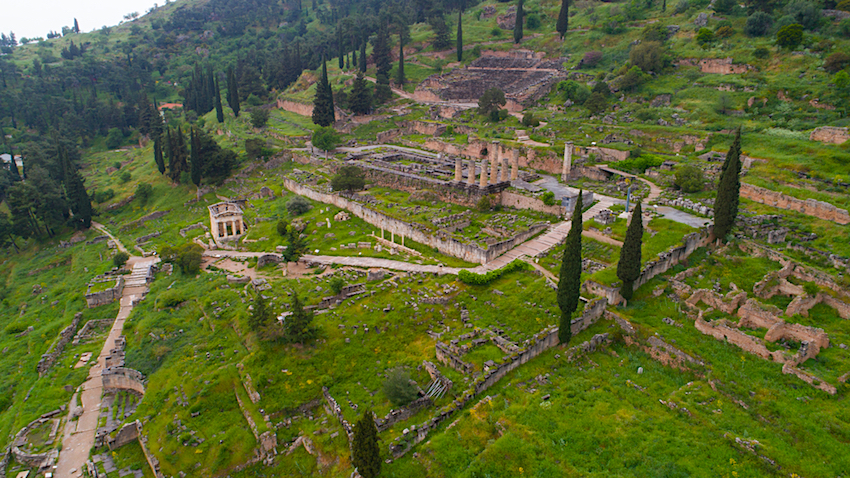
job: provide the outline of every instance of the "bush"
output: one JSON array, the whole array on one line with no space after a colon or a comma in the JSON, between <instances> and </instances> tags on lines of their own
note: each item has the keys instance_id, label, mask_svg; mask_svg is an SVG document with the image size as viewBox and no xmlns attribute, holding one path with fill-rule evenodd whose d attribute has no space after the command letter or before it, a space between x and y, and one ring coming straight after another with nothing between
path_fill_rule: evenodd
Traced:
<instances>
[{"instance_id":1,"label":"bush","mask_svg":"<svg viewBox=\"0 0 850 478\"><path fill-rule=\"evenodd\" d=\"M178 247L164 246L159 254L163 261L172 263L178 265L185 274L192 274L197 273L200 269L200 265L202 261L203 248L199 245L194 243L189 243Z\"/></svg>"},{"instance_id":2,"label":"bush","mask_svg":"<svg viewBox=\"0 0 850 478\"><path fill-rule=\"evenodd\" d=\"M714 5L714 10L721 14L730 14L737 6L737 2L734 0L715 0Z\"/></svg>"},{"instance_id":3,"label":"bush","mask_svg":"<svg viewBox=\"0 0 850 478\"><path fill-rule=\"evenodd\" d=\"M329 280L329 285L334 294L335 295L339 295L345 285L345 280L339 276L335 276Z\"/></svg>"},{"instance_id":4,"label":"bush","mask_svg":"<svg viewBox=\"0 0 850 478\"><path fill-rule=\"evenodd\" d=\"M338 135L333 127L323 127L318 129L312 134L311 143L316 147L323 151L327 152L336 148L340 141Z\"/></svg>"},{"instance_id":5,"label":"bush","mask_svg":"<svg viewBox=\"0 0 850 478\"><path fill-rule=\"evenodd\" d=\"M251 113L251 118L250 116L251 123L254 128L261 128L265 126L269 118L269 114L268 110L263 109L259 108L254 108Z\"/></svg>"},{"instance_id":6,"label":"bush","mask_svg":"<svg viewBox=\"0 0 850 478\"><path fill-rule=\"evenodd\" d=\"M768 58L770 54L770 50L768 48L759 46L753 52L754 57L758 58L759 59L764 59Z\"/></svg>"},{"instance_id":7,"label":"bush","mask_svg":"<svg viewBox=\"0 0 850 478\"><path fill-rule=\"evenodd\" d=\"M502 268L490 271L484 274L479 274L463 269L459 271L458 278L461 282L471 285L486 285L502 276L505 273L526 269L528 265L523 261L516 259Z\"/></svg>"},{"instance_id":8,"label":"bush","mask_svg":"<svg viewBox=\"0 0 850 478\"><path fill-rule=\"evenodd\" d=\"M102 191L95 191L91 198L98 203L102 203L109 200L113 198L115 194L113 189L109 189Z\"/></svg>"},{"instance_id":9,"label":"bush","mask_svg":"<svg viewBox=\"0 0 850 478\"><path fill-rule=\"evenodd\" d=\"M576 104L583 105L590 95L590 90L584 85L572 80L565 80L558 83L556 87L564 101L569 100Z\"/></svg>"},{"instance_id":10,"label":"bush","mask_svg":"<svg viewBox=\"0 0 850 478\"><path fill-rule=\"evenodd\" d=\"M634 66L626 72L626 74L621 77L618 83L619 88L624 91L632 91L645 81L648 75L644 74L638 66Z\"/></svg>"},{"instance_id":11,"label":"bush","mask_svg":"<svg viewBox=\"0 0 850 478\"><path fill-rule=\"evenodd\" d=\"M715 36L718 38L727 38L733 35L734 31L732 27L728 26L723 26L718 28L715 32Z\"/></svg>"},{"instance_id":12,"label":"bush","mask_svg":"<svg viewBox=\"0 0 850 478\"><path fill-rule=\"evenodd\" d=\"M245 145L246 153L249 159L255 159L262 156L269 156L271 152L265 147L265 142L261 139L257 138L245 139Z\"/></svg>"},{"instance_id":13,"label":"bush","mask_svg":"<svg viewBox=\"0 0 850 478\"><path fill-rule=\"evenodd\" d=\"M122 131L118 128L113 128L108 131L106 139L106 147L111 150L118 148L122 144L124 137Z\"/></svg>"},{"instance_id":14,"label":"bush","mask_svg":"<svg viewBox=\"0 0 850 478\"><path fill-rule=\"evenodd\" d=\"M279 219L276 225L276 230L278 234L282 237L287 237L288 229L289 225L286 220L282 219Z\"/></svg>"},{"instance_id":15,"label":"bush","mask_svg":"<svg viewBox=\"0 0 850 478\"><path fill-rule=\"evenodd\" d=\"M131 173L128 171L126 171L120 175L119 180L122 183L126 183L130 181L131 179Z\"/></svg>"},{"instance_id":16,"label":"bush","mask_svg":"<svg viewBox=\"0 0 850 478\"><path fill-rule=\"evenodd\" d=\"M501 109L497 111L492 111L488 116L489 120L493 122L498 122L502 121L510 115L506 109Z\"/></svg>"},{"instance_id":17,"label":"bush","mask_svg":"<svg viewBox=\"0 0 850 478\"><path fill-rule=\"evenodd\" d=\"M696 36L696 41L702 48L706 49L714 42L715 38L714 32L707 28L701 28L698 32Z\"/></svg>"},{"instance_id":18,"label":"bush","mask_svg":"<svg viewBox=\"0 0 850 478\"><path fill-rule=\"evenodd\" d=\"M641 174L645 172L645 170L651 167L658 167L664 162L664 158L657 155L643 153L636 157L631 157L626 160L614 163L611 166L616 169L637 174Z\"/></svg>"},{"instance_id":19,"label":"bush","mask_svg":"<svg viewBox=\"0 0 850 478\"><path fill-rule=\"evenodd\" d=\"M647 25L641 33L643 41L659 42L663 43L667 39L668 35L668 30L664 24L658 23Z\"/></svg>"},{"instance_id":20,"label":"bush","mask_svg":"<svg viewBox=\"0 0 850 478\"><path fill-rule=\"evenodd\" d=\"M541 27L541 21L539 16L535 14L532 14L527 17L526 22L526 27L531 30L535 30Z\"/></svg>"},{"instance_id":21,"label":"bush","mask_svg":"<svg viewBox=\"0 0 850 478\"><path fill-rule=\"evenodd\" d=\"M300 196L296 196L290 200L287 204L287 209L290 215L294 217L301 215L307 212L312 208L308 200Z\"/></svg>"},{"instance_id":22,"label":"bush","mask_svg":"<svg viewBox=\"0 0 850 478\"><path fill-rule=\"evenodd\" d=\"M586 67L591 68L595 66L602 60L603 56L602 52L596 51L587 51L584 55L580 63L580 67Z\"/></svg>"},{"instance_id":23,"label":"bush","mask_svg":"<svg viewBox=\"0 0 850 478\"><path fill-rule=\"evenodd\" d=\"M179 294L179 292L175 290L167 290L159 294L156 303L160 306L164 308L173 308L184 302L183 296Z\"/></svg>"},{"instance_id":24,"label":"bush","mask_svg":"<svg viewBox=\"0 0 850 478\"><path fill-rule=\"evenodd\" d=\"M493 113L499 111L501 107L506 104L504 93L501 89L495 87L489 89L479 98L478 105L479 114L489 116Z\"/></svg>"},{"instance_id":25,"label":"bush","mask_svg":"<svg viewBox=\"0 0 850 478\"><path fill-rule=\"evenodd\" d=\"M803 286L803 290L810 296L815 296L820 292L820 288L819 287L816 283L812 282L806 282Z\"/></svg>"},{"instance_id":26,"label":"bush","mask_svg":"<svg viewBox=\"0 0 850 478\"><path fill-rule=\"evenodd\" d=\"M850 62L850 57L847 53L841 52L835 52L828 56L824 62L824 68L830 72L835 73L845 68Z\"/></svg>"},{"instance_id":27,"label":"bush","mask_svg":"<svg viewBox=\"0 0 850 478\"><path fill-rule=\"evenodd\" d=\"M657 41L649 41L633 47L629 54L629 59L631 63L645 72L659 72L663 65L663 53L661 43Z\"/></svg>"},{"instance_id":28,"label":"bush","mask_svg":"<svg viewBox=\"0 0 850 478\"><path fill-rule=\"evenodd\" d=\"M534 117L533 113L529 112L524 114L521 122L524 126L529 127L535 127L540 125L540 121Z\"/></svg>"},{"instance_id":29,"label":"bush","mask_svg":"<svg viewBox=\"0 0 850 478\"><path fill-rule=\"evenodd\" d=\"M344 166L339 169L337 174L331 179L331 185L334 191L342 191L344 190L350 192L363 189L365 186L365 176L364 172L361 168L354 166Z\"/></svg>"},{"instance_id":30,"label":"bush","mask_svg":"<svg viewBox=\"0 0 850 478\"><path fill-rule=\"evenodd\" d=\"M687 164L678 168L675 173L675 179L674 184L683 191L689 193L697 192L702 190L705 181L704 174L701 168L691 164Z\"/></svg>"},{"instance_id":31,"label":"bush","mask_svg":"<svg viewBox=\"0 0 850 478\"><path fill-rule=\"evenodd\" d=\"M499 37L501 36L503 32L501 28L497 27L495 27L491 30L490 35L494 37Z\"/></svg>"},{"instance_id":32,"label":"bush","mask_svg":"<svg viewBox=\"0 0 850 478\"><path fill-rule=\"evenodd\" d=\"M548 206L552 206L556 204L555 195L554 193L550 191L546 191L546 192L542 194L541 199L544 204Z\"/></svg>"},{"instance_id":33,"label":"bush","mask_svg":"<svg viewBox=\"0 0 850 478\"><path fill-rule=\"evenodd\" d=\"M140 183L137 187L134 195L136 200L138 200L140 204L144 206L152 195L152 185L145 183Z\"/></svg>"},{"instance_id":34,"label":"bush","mask_svg":"<svg viewBox=\"0 0 850 478\"><path fill-rule=\"evenodd\" d=\"M791 50L799 46L802 41L803 35L803 26L799 24L791 24L781 27L777 33L776 38L777 43L780 47Z\"/></svg>"},{"instance_id":35,"label":"bush","mask_svg":"<svg viewBox=\"0 0 850 478\"><path fill-rule=\"evenodd\" d=\"M120 170L122 166L121 162L119 161L115 161L112 167L117 170Z\"/></svg>"},{"instance_id":36,"label":"bush","mask_svg":"<svg viewBox=\"0 0 850 478\"><path fill-rule=\"evenodd\" d=\"M417 388L411 383L409 374L401 367L396 367L389 372L388 377L384 383L383 388L385 394L393 405L398 406L404 406L415 400L418 396Z\"/></svg>"},{"instance_id":37,"label":"bush","mask_svg":"<svg viewBox=\"0 0 850 478\"><path fill-rule=\"evenodd\" d=\"M490 210L492 206L491 198L488 194L480 198L476 205L476 209L480 212L486 212Z\"/></svg>"},{"instance_id":38,"label":"bush","mask_svg":"<svg viewBox=\"0 0 850 478\"><path fill-rule=\"evenodd\" d=\"M688 0L680 0L676 6L674 10L676 14L680 14L685 12L686 11L690 8L690 5Z\"/></svg>"},{"instance_id":39,"label":"bush","mask_svg":"<svg viewBox=\"0 0 850 478\"><path fill-rule=\"evenodd\" d=\"M120 268L124 266L129 259L129 254L125 252L119 251L112 258L114 266Z\"/></svg>"},{"instance_id":40,"label":"bush","mask_svg":"<svg viewBox=\"0 0 850 478\"><path fill-rule=\"evenodd\" d=\"M815 30L819 25L822 17L820 7L816 6L809 0L792 0L787 4L783 10L786 15L792 17L796 23L800 24L807 30Z\"/></svg>"}]
</instances>

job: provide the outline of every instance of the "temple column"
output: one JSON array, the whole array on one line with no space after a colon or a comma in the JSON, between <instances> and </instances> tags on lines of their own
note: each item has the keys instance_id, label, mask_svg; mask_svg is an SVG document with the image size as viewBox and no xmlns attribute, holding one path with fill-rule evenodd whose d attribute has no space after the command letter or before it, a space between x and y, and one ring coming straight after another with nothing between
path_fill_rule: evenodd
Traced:
<instances>
[{"instance_id":1,"label":"temple column","mask_svg":"<svg viewBox=\"0 0 850 478\"><path fill-rule=\"evenodd\" d=\"M519 153L517 149L512 149L512 155L511 159L512 165L511 180L518 180L518 174L519 166L518 161L519 157Z\"/></svg>"},{"instance_id":2,"label":"temple column","mask_svg":"<svg viewBox=\"0 0 850 478\"><path fill-rule=\"evenodd\" d=\"M481 164L481 171L479 185L479 189L484 189L488 186L487 173L487 159L484 159Z\"/></svg>"},{"instance_id":3,"label":"temple column","mask_svg":"<svg viewBox=\"0 0 850 478\"><path fill-rule=\"evenodd\" d=\"M564 155L561 177L562 181L566 181L569 176L571 172L571 161L573 150L573 142L570 141L565 144L565 148Z\"/></svg>"},{"instance_id":4,"label":"temple column","mask_svg":"<svg viewBox=\"0 0 850 478\"><path fill-rule=\"evenodd\" d=\"M507 158L503 157L501 160L501 174L500 178L501 182L504 182L509 181L509 177L508 162Z\"/></svg>"},{"instance_id":5,"label":"temple column","mask_svg":"<svg viewBox=\"0 0 850 478\"><path fill-rule=\"evenodd\" d=\"M499 143L495 142L491 144L490 167L490 184L494 184L498 183L498 166L499 148Z\"/></svg>"},{"instance_id":6,"label":"temple column","mask_svg":"<svg viewBox=\"0 0 850 478\"><path fill-rule=\"evenodd\" d=\"M455 158L455 174L454 181L458 183L462 181L462 161L460 157Z\"/></svg>"},{"instance_id":7,"label":"temple column","mask_svg":"<svg viewBox=\"0 0 850 478\"><path fill-rule=\"evenodd\" d=\"M394 243L394 232L391 232L391 241L389 242Z\"/></svg>"},{"instance_id":8,"label":"temple column","mask_svg":"<svg viewBox=\"0 0 850 478\"><path fill-rule=\"evenodd\" d=\"M476 164L474 160L469 160L468 166L468 170L467 185L471 187L475 184L475 174Z\"/></svg>"}]
</instances>

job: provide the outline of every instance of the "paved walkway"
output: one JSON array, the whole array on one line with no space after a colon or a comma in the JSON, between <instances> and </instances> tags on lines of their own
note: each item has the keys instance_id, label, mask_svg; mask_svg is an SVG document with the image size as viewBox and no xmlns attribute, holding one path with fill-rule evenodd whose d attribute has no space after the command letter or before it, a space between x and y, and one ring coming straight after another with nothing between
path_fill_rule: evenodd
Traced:
<instances>
[{"instance_id":1,"label":"paved walkway","mask_svg":"<svg viewBox=\"0 0 850 478\"><path fill-rule=\"evenodd\" d=\"M125 284L118 314L96 362L91 369L87 380L72 397L69 407L68 419L65 424L61 451L57 463L56 478L74 478L83 476L83 469L93 446L101 409L102 383L101 373L105 366L105 359L115 347L115 342L122 333L124 323L131 313L134 304L146 294L148 289L146 280L147 272L152 265L160 260L156 257L142 258L132 256L128 263L133 272ZM126 251L123 245L108 232L102 225L94 223L92 225L114 239L119 250ZM78 404L82 407L82 412L77 421L72 421L71 417Z\"/></svg>"}]
</instances>

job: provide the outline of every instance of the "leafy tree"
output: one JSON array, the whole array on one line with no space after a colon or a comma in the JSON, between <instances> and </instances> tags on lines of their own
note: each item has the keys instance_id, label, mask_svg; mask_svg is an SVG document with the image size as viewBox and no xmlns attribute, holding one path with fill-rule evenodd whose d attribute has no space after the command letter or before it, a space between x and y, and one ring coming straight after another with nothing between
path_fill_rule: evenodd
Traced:
<instances>
[{"instance_id":1,"label":"leafy tree","mask_svg":"<svg viewBox=\"0 0 850 478\"><path fill-rule=\"evenodd\" d=\"M640 276L642 240L643 232L642 209L640 201L638 201L629 223L617 268L617 276L622 282L622 284L620 292L624 299L629 300L632 298L634 287L634 282Z\"/></svg>"},{"instance_id":2,"label":"leafy tree","mask_svg":"<svg viewBox=\"0 0 850 478\"><path fill-rule=\"evenodd\" d=\"M365 176L363 170L356 166L343 166L338 171L336 175L331 179L331 185L334 191L346 191L350 192L363 189L365 186Z\"/></svg>"},{"instance_id":3,"label":"leafy tree","mask_svg":"<svg viewBox=\"0 0 850 478\"><path fill-rule=\"evenodd\" d=\"M307 250L306 241L301 236L301 232L293 226L290 226L288 231L287 240L287 246L282 255L285 261L290 262L297 261Z\"/></svg>"},{"instance_id":4,"label":"leafy tree","mask_svg":"<svg viewBox=\"0 0 850 478\"><path fill-rule=\"evenodd\" d=\"M314 101L314 106L312 116L313 123L324 127L330 126L335 120L335 113L334 109L333 96L328 79L326 62L322 59L322 72L320 80L316 88L316 95Z\"/></svg>"},{"instance_id":5,"label":"leafy tree","mask_svg":"<svg viewBox=\"0 0 850 478\"><path fill-rule=\"evenodd\" d=\"M561 0L561 5L556 25L556 30L559 34L561 40L563 40L569 28L569 0Z\"/></svg>"},{"instance_id":6,"label":"leafy tree","mask_svg":"<svg viewBox=\"0 0 850 478\"><path fill-rule=\"evenodd\" d=\"M567 345L571 338L571 319L579 304L580 296L582 266L581 261L581 234L583 229L582 220L582 198L583 194L580 190L571 223L571 227L566 240L565 249L559 273L559 280L557 292L557 300L561 313L559 329L559 340L561 344Z\"/></svg>"},{"instance_id":7,"label":"leafy tree","mask_svg":"<svg viewBox=\"0 0 850 478\"><path fill-rule=\"evenodd\" d=\"M479 109L478 107L479 114L488 116L495 111L497 112L500 108L506 104L506 100L503 91L496 87L494 87L487 90L479 99L478 103Z\"/></svg>"},{"instance_id":8,"label":"leafy tree","mask_svg":"<svg viewBox=\"0 0 850 478\"><path fill-rule=\"evenodd\" d=\"M218 77L216 75L215 82L215 87L214 100L217 120L219 124L224 122L224 117L223 108L221 100L220 90L220 86Z\"/></svg>"},{"instance_id":9,"label":"leafy tree","mask_svg":"<svg viewBox=\"0 0 850 478\"><path fill-rule=\"evenodd\" d=\"M257 292L255 298L248 321L249 328L254 331L258 332L265 327L273 323L274 318L274 314L261 292Z\"/></svg>"},{"instance_id":10,"label":"leafy tree","mask_svg":"<svg viewBox=\"0 0 850 478\"><path fill-rule=\"evenodd\" d=\"M366 114L371 110L372 104L372 97L366 81L361 73L358 74L353 83L349 101L349 108L356 114Z\"/></svg>"},{"instance_id":11,"label":"leafy tree","mask_svg":"<svg viewBox=\"0 0 850 478\"><path fill-rule=\"evenodd\" d=\"M137 187L134 194L135 199L139 201L140 205L144 206L150 198L152 194L153 190L151 185L146 183L140 183Z\"/></svg>"},{"instance_id":12,"label":"leafy tree","mask_svg":"<svg viewBox=\"0 0 850 478\"><path fill-rule=\"evenodd\" d=\"M819 25L822 18L820 6L814 4L808 0L792 0L785 5L783 11L786 16L791 17L795 23L802 25L806 30L815 30Z\"/></svg>"},{"instance_id":13,"label":"leafy tree","mask_svg":"<svg viewBox=\"0 0 850 478\"><path fill-rule=\"evenodd\" d=\"M715 41L715 37L714 32L707 28L703 27L698 32L696 36L696 41L702 48L706 49Z\"/></svg>"},{"instance_id":14,"label":"leafy tree","mask_svg":"<svg viewBox=\"0 0 850 478\"><path fill-rule=\"evenodd\" d=\"M523 115L521 122L524 126L529 127L535 127L540 125L540 121L534 117L534 115L531 111Z\"/></svg>"},{"instance_id":15,"label":"leafy tree","mask_svg":"<svg viewBox=\"0 0 850 478\"><path fill-rule=\"evenodd\" d=\"M754 37L759 37L767 35L772 28L774 20L773 16L768 13L757 11L748 17L743 31L749 36Z\"/></svg>"},{"instance_id":16,"label":"leafy tree","mask_svg":"<svg viewBox=\"0 0 850 478\"><path fill-rule=\"evenodd\" d=\"M124 139L124 136L122 132L119 128L111 128L108 132L106 139L106 147L111 150L116 149L120 146Z\"/></svg>"},{"instance_id":17,"label":"leafy tree","mask_svg":"<svg viewBox=\"0 0 850 478\"><path fill-rule=\"evenodd\" d=\"M526 21L526 25L529 29L534 30L538 29L541 25L541 21L539 16L536 14L532 14L530 15L529 15Z\"/></svg>"},{"instance_id":18,"label":"leafy tree","mask_svg":"<svg viewBox=\"0 0 850 478\"><path fill-rule=\"evenodd\" d=\"M0 212L0 247L7 247L11 244L17 253L19 250L14 239L15 229L13 224L8 214L4 212Z\"/></svg>"},{"instance_id":19,"label":"leafy tree","mask_svg":"<svg viewBox=\"0 0 850 478\"><path fill-rule=\"evenodd\" d=\"M252 109L251 114L251 123L254 128L262 128L266 125L269 118L269 111L263 108L257 107Z\"/></svg>"},{"instance_id":20,"label":"leafy tree","mask_svg":"<svg viewBox=\"0 0 850 478\"><path fill-rule=\"evenodd\" d=\"M370 409L366 409L359 420L355 423L352 444L352 464L360 475L364 478L374 478L380 475L381 464L380 451L378 444L378 434L374 419L374 414Z\"/></svg>"},{"instance_id":21,"label":"leafy tree","mask_svg":"<svg viewBox=\"0 0 850 478\"><path fill-rule=\"evenodd\" d=\"M459 9L458 14L458 23L456 40L457 56L457 61L460 62L462 61L463 49L462 23L462 9Z\"/></svg>"},{"instance_id":22,"label":"leafy tree","mask_svg":"<svg viewBox=\"0 0 850 478\"><path fill-rule=\"evenodd\" d=\"M523 38L524 6L524 0L518 0L516 15L516 20L513 33L514 39L515 44L519 44Z\"/></svg>"},{"instance_id":23,"label":"leafy tree","mask_svg":"<svg viewBox=\"0 0 850 478\"><path fill-rule=\"evenodd\" d=\"M279 219L276 225L276 230L278 234L282 237L286 237L288 233L288 229L289 225L286 220L282 219Z\"/></svg>"},{"instance_id":24,"label":"leafy tree","mask_svg":"<svg viewBox=\"0 0 850 478\"><path fill-rule=\"evenodd\" d=\"M735 8L738 8L738 2L734 0L715 0L714 5L714 10L719 13L725 15L732 13Z\"/></svg>"},{"instance_id":25,"label":"leafy tree","mask_svg":"<svg viewBox=\"0 0 850 478\"><path fill-rule=\"evenodd\" d=\"M130 257L128 253L122 251L118 251L112 258L113 263L115 267L121 268L128 261Z\"/></svg>"},{"instance_id":26,"label":"leafy tree","mask_svg":"<svg viewBox=\"0 0 850 478\"><path fill-rule=\"evenodd\" d=\"M777 45L788 50L792 50L799 46L802 41L803 35L803 26L799 24L790 24L779 29L776 36Z\"/></svg>"},{"instance_id":27,"label":"leafy tree","mask_svg":"<svg viewBox=\"0 0 850 478\"><path fill-rule=\"evenodd\" d=\"M605 95L597 91L593 91L584 103L584 106L589 110L591 114L597 114L605 110L608 106L607 99Z\"/></svg>"},{"instance_id":28,"label":"leafy tree","mask_svg":"<svg viewBox=\"0 0 850 478\"><path fill-rule=\"evenodd\" d=\"M306 344L317 336L318 329L313 326L313 312L304 309L303 305L297 293L293 291L292 296L291 309L292 315L285 317L283 325L283 335L287 342L292 343Z\"/></svg>"},{"instance_id":29,"label":"leafy tree","mask_svg":"<svg viewBox=\"0 0 850 478\"><path fill-rule=\"evenodd\" d=\"M728 152L721 171L714 208L715 215L714 228L714 235L723 242L733 228L738 212L740 188L740 175L742 164L740 159L741 149L741 132L739 128Z\"/></svg>"},{"instance_id":30,"label":"leafy tree","mask_svg":"<svg viewBox=\"0 0 850 478\"><path fill-rule=\"evenodd\" d=\"M850 75L845 70L840 71L834 76L833 81L838 88L842 89L847 89L850 84Z\"/></svg>"},{"instance_id":31,"label":"leafy tree","mask_svg":"<svg viewBox=\"0 0 850 478\"><path fill-rule=\"evenodd\" d=\"M326 158L328 152L336 148L339 143L339 137L336 131L333 127L322 127L313 132L311 138L311 142L313 145L321 150L326 152Z\"/></svg>"},{"instance_id":32,"label":"leafy tree","mask_svg":"<svg viewBox=\"0 0 850 478\"><path fill-rule=\"evenodd\" d=\"M697 192L702 190L705 181L704 174L702 169L692 164L686 164L676 169L674 184L683 191L689 193Z\"/></svg>"},{"instance_id":33,"label":"leafy tree","mask_svg":"<svg viewBox=\"0 0 850 478\"><path fill-rule=\"evenodd\" d=\"M288 202L286 207L290 215L294 217L301 215L307 212L311 209L310 203L304 198L300 196L295 196Z\"/></svg>"},{"instance_id":34,"label":"leafy tree","mask_svg":"<svg viewBox=\"0 0 850 478\"><path fill-rule=\"evenodd\" d=\"M384 392L387 396L392 404L396 406L404 406L415 400L418 396L418 390L411 382L409 374L405 371L403 367L395 367L389 372L388 376L383 385Z\"/></svg>"},{"instance_id":35,"label":"leafy tree","mask_svg":"<svg viewBox=\"0 0 850 478\"><path fill-rule=\"evenodd\" d=\"M269 150L265 147L265 143L262 139L258 138L251 138L245 140L245 145L246 153L249 158L254 159L271 154Z\"/></svg>"},{"instance_id":36,"label":"leafy tree","mask_svg":"<svg viewBox=\"0 0 850 478\"><path fill-rule=\"evenodd\" d=\"M624 91L632 91L645 81L647 75L644 74L639 67L633 65L620 79L618 83L619 88Z\"/></svg>"},{"instance_id":37,"label":"leafy tree","mask_svg":"<svg viewBox=\"0 0 850 478\"><path fill-rule=\"evenodd\" d=\"M339 295L342 291L345 285L345 281L342 277L338 276L334 276L329 280L329 285L331 289L335 295Z\"/></svg>"}]
</instances>

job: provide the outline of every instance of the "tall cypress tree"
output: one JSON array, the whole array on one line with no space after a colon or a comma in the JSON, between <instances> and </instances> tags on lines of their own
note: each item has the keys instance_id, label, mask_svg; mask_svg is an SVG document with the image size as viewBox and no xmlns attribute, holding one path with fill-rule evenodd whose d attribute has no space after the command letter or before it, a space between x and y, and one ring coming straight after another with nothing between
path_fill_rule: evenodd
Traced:
<instances>
[{"instance_id":1,"label":"tall cypress tree","mask_svg":"<svg viewBox=\"0 0 850 478\"><path fill-rule=\"evenodd\" d=\"M460 7L458 14L458 23L456 43L457 49L457 61L460 62L462 61L463 49L462 23L462 13L463 9Z\"/></svg>"},{"instance_id":2,"label":"tall cypress tree","mask_svg":"<svg viewBox=\"0 0 850 478\"><path fill-rule=\"evenodd\" d=\"M360 46L360 54L359 61L360 59L359 68L361 73L366 73L367 67L366 44L365 39Z\"/></svg>"},{"instance_id":3,"label":"tall cypress tree","mask_svg":"<svg viewBox=\"0 0 850 478\"><path fill-rule=\"evenodd\" d=\"M325 127L332 125L335 120L333 97L328 78L326 62L323 57L322 64L322 74L319 82L317 85L312 118L314 124Z\"/></svg>"},{"instance_id":4,"label":"tall cypress tree","mask_svg":"<svg viewBox=\"0 0 850 478\"><path fill-rule=\"evenodd\" d=\"M569 22L569 0L561 0L561 7L557 21L556 30L560 35L561 40L563 40L568 30Z\"/></svg>"},{"instance_id":5,"label":"tall cypress tree","mask_svg":"<svg viewBox=\"0 0 850 478\"><path fill-rule=\"evenodd\" d=\"M337 34L338 56L338 65L340 70L344 69L345 55L343 49L342 28L339 23L337 26Z\"/></svg>"},{"instance_id":6,"label":"tall cypress tree","mask_svg":"<svg viewBox=\"0 0 850 478\"><path fill-rule=\"evenodd\" d=\"M742 164L740 159L741 149L741 129L739 128L736 133L733 143L728 152L721 171L714 211L715 210L714 235L723 242L733 228L738 212L740 188L740 175Z\"/></svg>"},{"instance_id":7,"label":"tall cypress tree","mask_svg":"<svg viewBox=\"0 0 850 478\"><path fill-rule=\"evenodd\" d=\"M400 88L403 88L406 79L404 69L404 37L403 33L399 33L399 60L397 72L396 81Z\"/></svg>"},{"instance_id":8,"label":"tall cypress tree","mask_svg":"<svg viewBox=\"0 0 850 478\"><path fill-rule=\"evenodd\" d=\"M583 229L582 218L582 200L583 192L580 191L572 217L571 228L566 239L564 254L559 274L559 280L557 294L557 299L561 314L559 329L559 340L561 344L568 344L571 338L571 320L573 312L577 309L580 298L581 276L582 271L581 256L581 234Z\"/></svg>"},{"instance_id":9,"label":"tall cypress tree","mask_svg":"<svg viewBox=\"0 0 850 478\"><path fill-rule=\"evenodd\" d=\"M663 0L662 3L662 12L666 12L666 0Z\"/></svg>"},{"instance_id":10,"label":"tall cypress tree","mask_svg":"<svg viewBox=\"0 0 850 478\"><path fill-rule=\"evenodd\" d=\"M195 128L192 128L190 134L191 141L190 164L190 173L192 182L199 188L201 181L201 173L203 166L203 160L200 149L201 149L199 138Z\"/></svg>"},{"instance_id":11,"label":"tall cypress tree","mask_svg":"<svg viewBox=\"0 0 850 478\"><path fill-rule=\"evenodd\" d=\"M163 174L165 173L165 166L162 149L161 143L162 139L161 135L156 135L154 138L154 156L155 162L160 173Z\"/></svg>"},{"instance_id":12,"label":"tall cypress tree","mask_svg":"<svg viewBox=\"0 0 850 478\"><path fill-rule=\"evenodd\" d=\"M380 473L381 466L380 451L378 444L378 433L374 420L374 416L371 410L367 409L356 423L354 427L354 435L352 443L352 464L357 470L360 475L365 478L376 478Z\"/></svg>"},{"instance_id":13,"label":"tall cypress tree","mask_svg":"<svg viewBox=\"0 0 850 478\"><path fill-rule=\"evenodd\" d=\"M217 120L220 124L224 122L224 116L220 93L220 86L218 78L216 76L215 81L215 86L214 97L215 105Z\"/></svg>"},{"instance_id":14,"label":"tall cypress tree","mask_svg":"<svg viewBox=\"0 0 850 478\"><path fill-rule=\"evenodd\" d=\"M238 82L235 73L231 67L228 72L228 94L227 92L228 103L230 107L233 111L236 118L238 118L240 110L240 104L238 88Z\"/></svg>"},{"instance_id":15,"label":"tall cypress tree","mask_svg":"<svg viewBox=\"0 0 850 478\"><path fill-rule=\"evenodd\" d=\"M227 89L226 94L226 98L228 105L232 107L233 99L232 83L233 71L232 67L229 67L226 74L226 85Z\"/></svg>"},{"instance_id":16,"label":"tall cypress tree","mask_svg":"<svg viewBox=\"0 0 850 478\"><path fill-rule=\"evenodd\" d=\"M74 223L77 228L83 229L87 229L91 226L92 216L92 209L89 195L86 191L82 180L77 170L71 163L66 150L60 146L59 152L63 166L64 180L67 202L74 215Z\"/></svg>"},{"instance_id":17,"label":"tall cypress tree","mask_svg":"<svg viewBox=\"0 0 850 478\"><path fill-rule=\"evenodd\" d=\"M514 42L518 45L524 36L523 32L524 10L524 0L518 0L518 5L516 15L516 20L514 30Z\"/></svg>"},{"instance_id":18,"label":"tall cypress tree","mask_svg":"<svg viewBox=\"0 0 850 478\"><path fill-rule=\"evenodd\" d=\"M378 103L383 103L391 97L392 93L389 84L389 75L391 68L391 64L388 29L385 23L382 19L373 47L373 55L376 65L376 91L375 98Z\"/></svg>"},{"instance_id":19,"label":"tall cypress tree","mask_svg":"<svg viewBox=\"0 0 850 478\"><path fill-rule=\"evenodd\" d=\"M179 182L181 178L181 173L188 171L188 152L184 136L179 125L174 133L169 132L170 137L169 156L169 175L173 182Z\"/></svg>"},{"instance_id":20,"label":"tall cypress tree","mask_svg":"<svg viewBox=\"0 0 850 478\"><path fill-rule=\"evenodd\" d=\"M642 214L642 207L640 201L638 201L627 229L625 238L617 268L617 276L622 282L621 290L620 292L624 299L629 300L633 297L634 282L640 276L642 240L643 231Z\"/></svg>"}]
</instances>

